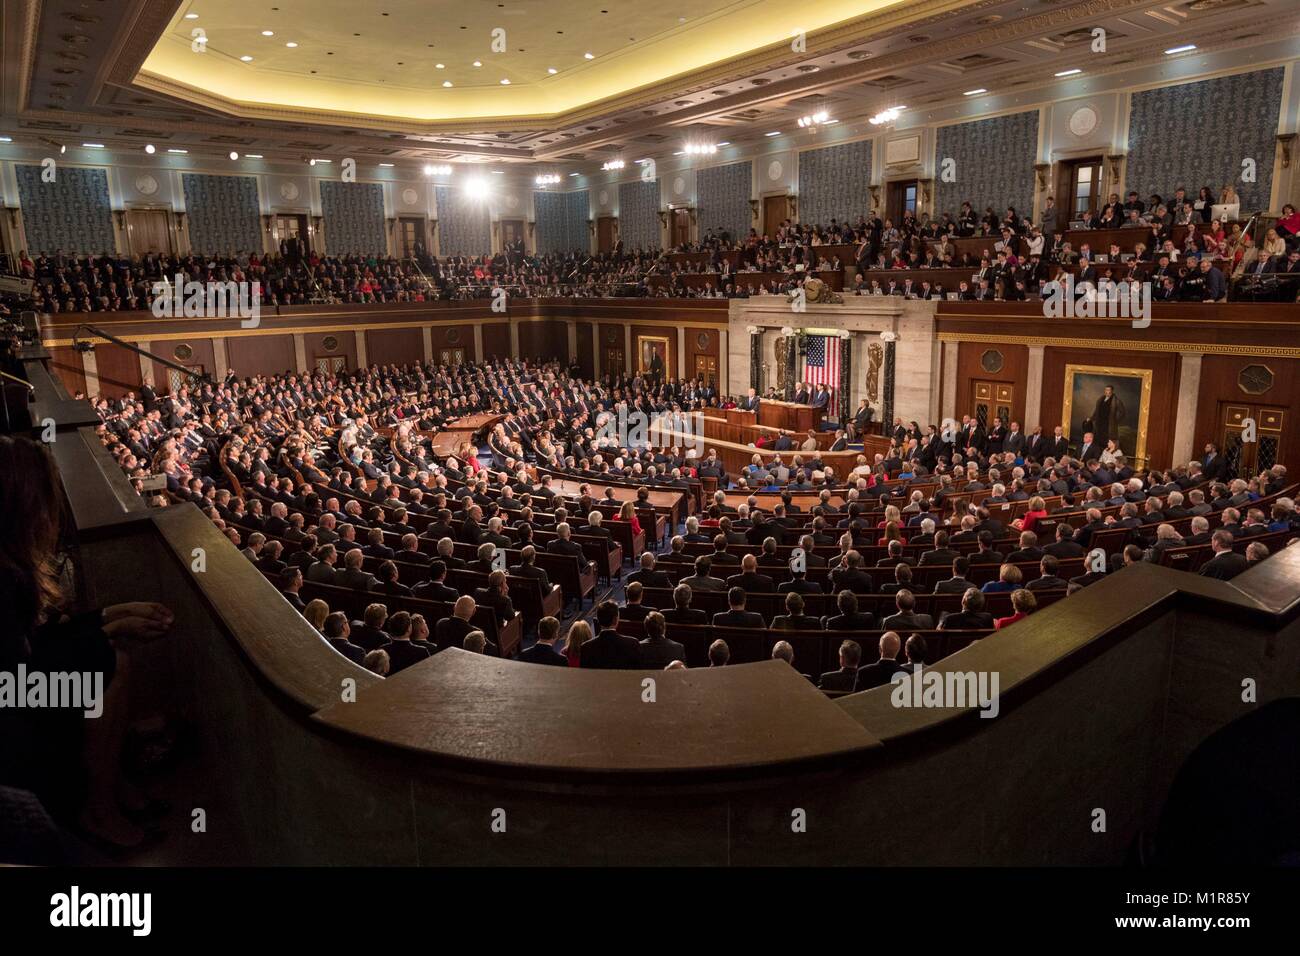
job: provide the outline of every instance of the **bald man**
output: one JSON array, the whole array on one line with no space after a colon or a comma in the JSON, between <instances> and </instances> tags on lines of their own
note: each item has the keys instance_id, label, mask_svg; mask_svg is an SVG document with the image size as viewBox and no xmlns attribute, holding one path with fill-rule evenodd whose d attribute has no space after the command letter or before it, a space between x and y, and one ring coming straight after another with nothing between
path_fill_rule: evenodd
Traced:
<instances>
[{"instance_id":1,"label":"bald man","mask_svg":"<svg viewBox=\"0 0 1300 956\"><path fill-rule=\"evenodd\" d=\"M475 629L469 622L476 612L477 604L472 596L461 596L454 603L452 616L439 621L435 629L436 642L439 652L450 647L462 647L465 636Z\"/></svg>"},{"instance_id":2,"label":"bald man","mask_svg":"<svg viewBox=\"0 0 1300 956\"><path fill-rule=\"evenodd\" d=\"M861 691L889 684L894 674L903 669L897 659L902 647L900 636L894 631L886 631L879 640L880 658L876 662L858 669L855 690Z\"/></svg>"}]
</instances>

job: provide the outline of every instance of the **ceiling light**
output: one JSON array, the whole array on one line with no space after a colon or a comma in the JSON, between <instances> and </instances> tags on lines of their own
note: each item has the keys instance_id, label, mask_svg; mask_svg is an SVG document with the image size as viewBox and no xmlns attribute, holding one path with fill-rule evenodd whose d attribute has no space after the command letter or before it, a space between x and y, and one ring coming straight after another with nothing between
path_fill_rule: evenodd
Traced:
<instances>
[{"instance_id":1,"label":"ceiling light","mask_svg":"<svg viewBox=\"0 0 1300 956\"><path fill-rule=\"evenodd\" d=\"M445 64L441 63L437 63L434 68L441 70L441 69L445 69Z\"/></svg>"},{"instance_id":2,"label":"ceiling light","mask_svg":"<svg viewBox=\"0 0 1300 956\"><path fill-rule=\"evenodd\" d=\"M103 144L87 142L82 144L84 149L85 148L101 149L105 148Z\"/></svg>"},{"instance_id":3,"label":"ceiling light","mask_svg":"<svg viewBox=\"0 0 1300 956\"><path fill-rule=\"evenodd\" d=\"M270 30L261 31L261 35L266 37L270 37L274 36L274 32Z\"/></svg>"},{"instance_id":4,"label":"ceiling light","mask_svg":"<svg viewBox=\"0 0 1300 956\"><path fill-rule=\"evenodd\" d=\"M452 174L452 167L448 165L434 165L430 164L424 166L424 172L426 176L447 176Z\"/></svg>"},{"instance_id":5,"label":"ceiling light","mask_svg":"<svg viewBox=\"0 0 1300 956\"><path fill-rule=\"evenodd\" d=\"M804 128L808 128L824 124L829 121L829 114L825 111L818 111L817 113L802 117L797 121L799 126Z\"/></svg>"},{"instance_id":6,"label":"ceiling light","mask_svg":"<svg viewBox=\"0 0 1300 956\"><path fill-rule=\"evenodd\" d=\"M687 144L684 151L688 155L712 155L716 153L718 147L714 144Z\"/></svg>"},{"instance_id":7,"label":"ceiling light","mask_svg":"<svg viewBox=\"0 0 1300 956\"><path fill-rule=\"evenodd\" d=\"M442 85L443 85L444 88L451 88L454 84L450 81L444 81Z\"/></svg>"},{"instance_id":8,"label":"ceiling light","mask_svg":"<svg viewBox=\"0 0 1300 956\"><path fill-rule=\"evenodd\" d=\"M145 154L153 155L156 151L156 147L152 144L147 144L144 148Z\"/></svg>"},{"instance_id":9,"label":"ceiling light","mask_svg":"<svg viewBox=\"0 0 1300 956\"><path fill-rule=\"evenodd\" d=\"M465 189L468 195L474 199L481 199L486 198L489 193L490 189L487 181L480 177L475 177L465 181Z\"/></svg>"},{"instance_id":10,"label":"ceiling light","mask_svg":"<svg viewBox=\"0 0 1300 956\"><path fill-rule=\"evenodd\" d=\"M236 151L230 151L229 156L230 160L235 161L239 160L239 153Z\"/></svg>"},{"instance_id":11,"label":"ceiling light","mask_svg":"<svg viewBox=\"0 0 1300 956\"><path fill-rule=\"evenodd\" d=\"M195 13L186 13L184 19L197 19L199 15Z\"/></svg>"},{"instance_id":12,"label":"ceiling light","mask_svg":"<svg viewBox=\"0 0 1300 956\"><path fill-rule=\"evenodd\" d=\"M188 150L182 149L170 148L166 151L170 154L187 154Z\"/></svg>"},{"instance_id":13,"label":"ceiling light","mask_svg":"<svg viewBox=\"0 0 1300 956\"><path fill-rule=\"evenodd\" d=\"M7 136L0 136L0 142L4 142L7 143L12 142L12 138ZM152 152L152 147L149 147L149 151Z\"/></svg>"},{"instance_id":14,"label":"ceiling light","mask_svg":"<svg viewBox=\"0 0 1300 956\"><path fill-rule=\"evenodd\" d=\"M881 125L895 121L901 113L907 107L899 106L895 106L882 111L869 118L869 123L873 125Z\"/></svg>"},{"instance_id":15,"label":"ceiling light","mask_svg":"<svg viewBox=\"0 0 1300 956\"><path fill-rule=\"evenodd\" d=\"M482 62L478 60L475 60L472 65L477 68L482 66Z\"/></svg>"},{"instance_id":16,"label":"ceiling light","mask_svg":"<svg viewBox=\"0 0 1300 956\"><path fill-rule=\"evenodd\" d=\"M496 170L492 170L491 173L495 175L504 175L504 171Z\"/></svg>"},{"instance_id":17,"label":"ceiling light","mask_svg":"<svg viewBox=\"0 0 1300 956\"><path fill-rule=\"evenodd\" d=\"M560 174L540 174L535 177L535 181L536 185L543 186L560 183L561 179Z\"/></svg>"},{"instance_id":18,"label":"ceiling light","mask_svg":"<svg viewBox=\"0 0 1300 956\"><path fill-rule=\"evenodd\" d=\"M379 163L380 168L381 167L390 167L388 168L394 167L395 164L391 163Z\"/></svg>"},{"instance_id":19,"label":"ceiling light","mask_svg":"<svg viewBox=\"0 0 1300 956\"><path fill-rule=\"evenodd\" d=\"M678 156L683 155L686 153L683 151L677 151L672 154L674 156Z\"/></svg>"},{"instance_id":20,"label":"ceiling light","mask_svg":"<svg viewBox=\"0 0 1300 956\"><path fill-rule=\"evenodd\" d=\"M609 171L621 170L625 167L625 163L622 159L617 159L602 164L602 170Z\"/></svg>"},{"instance_id":21,"label":"ceiling light","mask_svg":"<svg viewBox=\"0 0 1300 956\"><path fill-rule=\"evenodd\" d=\"M730 145L730 141L722 141L717 144L717 146L721 147Z\"/></svg>"},{"instance_id":22,"label":"ceiling light","mask_svg":"<svg viewBox=\"0 0 1300 956\"><path fill-rule=\"evenodd\" d=\"M1165 55L1172 55L1190 51L1197 49L1196 44L1186 44L1183 45L1164 50Z\"/></svg>"},{"instance_id":23,"label":"ceiling light","mask_svg":"<svg viewBox=\"0 0 1300 956\"><path fill-rule=\"evenodd\" d=\"M963 95L968 96L976 95L985 93L988 91L984 88L976 88L976 89L965 91Z\"/></svg>"},{"instance_id":24,"label":"ceiling light","mask_svg":"<svg viewBox=\"0 0 1300 956\"><path fill-rule=\"evenodd\" d=\"M245 55L240 57L241 61L245 62L249 62L253 60L253 57L249 55Z\"/></svg>"},{"instance_id":25,"label":"ceiling light","mask_svg":"<svg viewBox=\"0 0 1300 956\"><path fill-rule=\"evenodd\" d=\"M781 131L772 131L765 134L766 137L772 137L776 136L781 135Z\"/></svg>"},{"instance_id":26,"label":"ceiling light","mask_svg":"<svg viewBox=\"0 0 1300 956\"><path fill-rule=\"evenodd\" d=\"M1083 71L1079 68L1074 68L1062 71L1061 71L1054 74L1055 77L1060 78L1079 74Z\"/></svg>"},{"instance_id":27,"label":"ceiling light","mask_svg":"<svg viewBox=\"0 0 1300 956\"><path fill-rule=\"evenodd\" d=\"M552 67L547 69L548 74L553 75L557 74L558 70Z\"/></svg>"},{"instance_id":28,"label":"ceiling light","mask_svg":"<svg viewBox=\"0 0 1300 956\"><path fill-rule=\"evenodd\" d=\"M501 85L510 85L510 81L508 78L504 78L500 80Z\"/></svg>"},{"instance_id":29,"label":"ceiling light","mask_svg":"<svg viewBox=\"0 0 1300 956\"><path fill-rule=\"evenodd\" d=\"M314 166L318 164L328 164L332 163L332 160L323 158L313 158L309 161L309 165Z\"/></svg>"},{"instance_id":30,"label":"ceiling light","mask_svg":"<svg viewBox=\"0 0 1300 956\"><path fill-rule=\"evenodd\" d=\"M285 44L287 48L295 48L299 46L297 42L290 41Z\"/></svg>"},{"instance_id":31,"label":"ceiling light","mask_svg":"<svg viewBox=\"0 0 1300 956\"><path fill-rule=\"evenodd\" d=\"M264 155L260 154L245 154L245 159L262 159Z\"/></svg>"},{"instance_id":32,"label":"ceiling light","mask_svg":"<svg viewBox=\"0 0 1300 956\"><path fill-rule=\"evenodd\" d=\"M590 60L594 59L594 55L592 53L588 52L584 54L584 58L588 60Z\"/></svg>"},{"instance_id":33,"label":"ceiling light","mask_svg":"<svg viewBox=\"0 0 1300 956\"><path fill-rule=\"evenodd\" d=\"M577 177L581 174L580 173L574 172L569 174L570 177Z\"/></svg>"}]
</instances>

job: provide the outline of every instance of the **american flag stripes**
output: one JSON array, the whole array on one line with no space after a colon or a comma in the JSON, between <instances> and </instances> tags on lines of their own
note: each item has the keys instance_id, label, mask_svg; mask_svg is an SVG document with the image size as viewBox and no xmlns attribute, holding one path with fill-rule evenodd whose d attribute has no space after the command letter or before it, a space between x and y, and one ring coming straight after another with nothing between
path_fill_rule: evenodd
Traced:
<instances>
[{"instance_id":1,"label":"american flag stripes","mask_svg":"<svg viewBox=\"0 0 1300 956\"><path fill-rule=\"evenodd\" d=\"M823 384L833 392L838 389L840 374L840 341L838 337L814 335L806 338L806 354L802 379L812 386Z\"/></svg>"}]
</instances>

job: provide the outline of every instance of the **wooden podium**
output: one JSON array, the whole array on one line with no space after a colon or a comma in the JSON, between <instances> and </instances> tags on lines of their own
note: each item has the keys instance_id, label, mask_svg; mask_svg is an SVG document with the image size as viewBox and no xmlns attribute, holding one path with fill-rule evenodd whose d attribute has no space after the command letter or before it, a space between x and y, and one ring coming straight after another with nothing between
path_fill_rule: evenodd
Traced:
<instances>
[{"instance_id":1,"label":"wooden podium","mask_svg":"<svg viewBox=\"0 0 1300 956\"><path fill-rule=\"evenodd\" d=\"M803 433L816 428L819 422L818 410L809 405L782 401L762 400L758 412L758 424Z\"/></svg>"}]
</instances>

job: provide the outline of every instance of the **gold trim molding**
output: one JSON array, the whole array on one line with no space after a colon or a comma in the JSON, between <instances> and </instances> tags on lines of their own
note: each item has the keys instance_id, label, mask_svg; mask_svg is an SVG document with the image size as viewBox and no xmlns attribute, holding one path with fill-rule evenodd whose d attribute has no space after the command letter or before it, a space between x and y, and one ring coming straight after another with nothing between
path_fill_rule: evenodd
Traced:
<instances>
[{"instance_id":1,"label":"gold trim molding","mask_svg":"<svg viewBox=\"0 0 1300 956\"><path fill-rule=\"evenodd\" d=\"M1109 351L1191 353L1263 357L1300 358L1300 347L1254 346L1209 343L1150 341L1136 341L982 334L974 333L939 332L936 337L941 342L993 344L1018 344L1032 346L1097 349Z\"/></svg>"}]
</instances>

